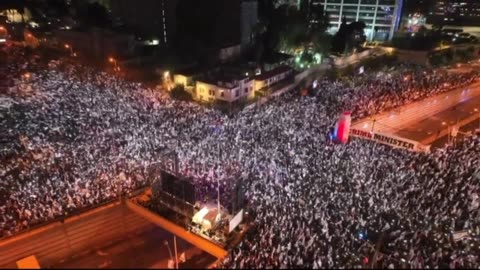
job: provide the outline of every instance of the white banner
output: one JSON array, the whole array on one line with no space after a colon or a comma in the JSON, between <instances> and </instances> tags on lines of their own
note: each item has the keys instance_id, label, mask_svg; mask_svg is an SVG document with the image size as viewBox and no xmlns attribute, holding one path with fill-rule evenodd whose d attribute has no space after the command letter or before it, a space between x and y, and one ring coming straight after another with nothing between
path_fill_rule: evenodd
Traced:
<instances>
[{"instance_id":1,"label":"white banner","mask_svg":"<svg viewBox=\"0 0 480 270\"><path fill-rule=\"evenodd\" d=\"M418 142L390 135L381 134L357 129L350 129L350 135L367 139L395 147L418 151L427 152L431 149L429 145L423 145Z\"/></svg>"},{"instance_id":2,"label":"white banner","mask_svg":"<svg viewBox=\"0 0 480 270\"><path fill-rule=\"evenodd\" d=\"M241 209L229 223L229 233L230 233L242 222L243 218L243 209Z\"/></svg>"}]
</instances>

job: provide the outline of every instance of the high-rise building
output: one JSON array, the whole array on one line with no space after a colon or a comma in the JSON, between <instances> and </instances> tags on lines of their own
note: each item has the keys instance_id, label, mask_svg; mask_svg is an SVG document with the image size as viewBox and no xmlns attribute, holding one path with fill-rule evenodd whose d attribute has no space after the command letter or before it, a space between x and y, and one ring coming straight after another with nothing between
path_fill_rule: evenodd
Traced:
<instances>
[{"instance_id":1,"label":"high-rise building","mask_svg":"<svg viewBox=\"0 0 480 270\"><path fill-rule=\"evenodd\" d=\"M274 0L274 6L277 7L281 6L282 5L297 6L295 7L300 8L300 5L302 0Z\"/></svg>"},{"instance_id":2,"label":"high-rise building","mask_svg":"<svg viewBox=\"0 0 480 270\"><path fill-rule=\"evenodd\" d=\"M363 21L366 25L365 33L367 37L367 40L388 40L392 38L394 33L398 28L400 24L403 0L320 0L329 18L330 25L329 30L332 34L336 33L342 23L342 18L346 19L347 23L358 21Z\"/></svg>"},{"instance_id":3,"label":"high-rise building","mask_svg":"<svg viewBox=\"0 0 480 270\"><path fill-rule=\"evenodd\" d=\"M404 3L404 14L408 16L410 14L420 14L426 16L430 10L433 2L436 2L433 0L405 0Z\"/></svg>"},{"instance_id":4,"label":"high-rise building","mask_svg":"<svg viewBox=\"0 0 480 270\"><path fill-rule=\"evenodd\" d=\"M128 25L147 35L153 35L159 37L159 44L166 47L172 44L176 31L176 13L175 15L178 0L110 0L109 6L113 17L120 17Z\"/></svg>"},{"instance_id":5,"label":"high-rise building","mask_svg":"<svg viewBox=\"0 0 480 270\"><path fill-rule=\"evenodd\" d=\"M435 2L427 18L427 23L436 24L446 25L469 26L478 26L480 23L480 0L440 0Z\"/></svg>"},{"instance_id":6,"label":"high-rise building","mask_svg":"<svg viewBox=\"0 0 480 270\"><path fill-rule=\"evenodd\" d=\"M242 46L250 44L252 40L253 36L253 30L258 21L258 2L255 0L246 0L241 2L241 42Z\"/></svg>"},{"instance_id":7,"label":"high-rise building","mask_svg":"<svg viewBox=\"0 0 480 270\"><path fill-rule=\"evenodd\" d=\"M324 10L323 6L324 0L309 0L308 7L308 14L310 27L316 27L316 26L320 21L324 15Z\"/></svg>"}]
</instances>

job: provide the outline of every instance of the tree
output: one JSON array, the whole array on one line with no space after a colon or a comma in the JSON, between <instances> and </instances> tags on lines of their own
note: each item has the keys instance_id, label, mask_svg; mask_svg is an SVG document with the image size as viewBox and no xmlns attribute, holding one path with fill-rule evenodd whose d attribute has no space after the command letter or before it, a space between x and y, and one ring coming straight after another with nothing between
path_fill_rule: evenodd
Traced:
<instances>
[{"instance_id":1,"label":"tree","mask_svg":"<svg viewBox=\"0 0 480 270\"><path fill-rule=\"evenodd\" d=\"M332 48L332 36L327 33L323 32L325 33L320 33L312 36L312 43L314 52L319 53L322 55L328 55Z\"/></svg>"},{"instance_id":2,"label":"tree","mask_svg":"<svg viewBox=\"0 0 480 270\"><path fill-rule=\"evenodd\" d=\"M193 99L191 94L186 91L182 85L176 85L170 92L170 94L171 98L184 101L192 101Z\"/></svg>"},{"instance_id":3,"label":"tree","mask_svg":"<svg viewBox=\"0 0 480 270\"><path fill-rule=\"evenodd\" d=\"M418 29L418 34L425 35L427 34L428 30L424 25L421 25Z\"/></svg>"},{"instance_id":4,"label":"tree","mask_svg":"<svg viewBox=\"0 0 480 270\"><path fill-rule=\"evenodd\" d=\"M109 23L109 16L107 11L105 7L97 2L92 2L94 3L85 3L81 6L79 8L79 18L85 23L90 26L103 28L104 27Z\"/></svg>"},{"instance_id":5,"label":"tree","mask_svg":"<svg viewBox=\"0 0 480 270\"><path fill-rule=\"evenodd\" d=\"M442 22L438 23L432 25L432 30L435 32L441 32L444 26L444 23Z\"/></svg>"},{"instance_id":6,"label":"tree","mask_svg":"<svg viewBox=\"0 0 480 270\"><path fill-rule=\"evenodd\" d=\"M53 14L62 16L68 13L68 7L65 2L66 1L60 0L49 0L47 1L46 2L46 6L48 9ZM23 8L18 12L23 13Z\"/></svg>"},{"instance_id":7,"label":"tree","mask_svg":"<svg viewBox=\"0 0 480 270\"><path fill-rule=\"evenodd\" d=\"M366 37L364 31L366 27L365 23L361 21L353 22L347 25L346 18L342 18L342 23L339 29L335 35L332 41L332 51L339 53L349 53L356 49L361 48L361 45L366 41Z\"/></svg>"},{"instance_id":8,"label":"tree","mask_svg":"<svg viewBox=\"0 0 480 270\"><path fill-rule=\"evenodd\" d=\"M254 26L252 30L252 36L254 43L254 58L256 62L260 62L264 55L265 49L265 42L264 42L267 29L267 27L266 23L263 19L259 19L257 23Z\"/></svg>"},{"instance_id":9,"label":"tree","mask_svg":"<svg viewBox=\"0 0 480 270\"><path fill-rule=\"evenodd\" d=\"M276 50L280 50L292 53L295 49L310 46L318 40L318 36L324 35L325 31L328 26L328 18L321 7L312 8L307 1L302 1L301 9L285 4L274 8L270 1L259 1L259 13L261 21L265 24L265 32L263 41L264 47L266 51Z\"/></svg>"},{"instance_id":10,"label":"tree","mask_svg":"<svg viewBox=\"0 0 480 270\"><path fill-rule=\"evenodd\" d=\"M366 36L364 32L365 27L366 29L366 24L362 21L357 21L350 24L349 23L348 31L346 47L348 53L349 52L354 49L358 49L362 47L362 45L366 40Z\"/></svg>"},{"instance_id":11,"label":"tree","mask_svg":"<svg viewBox=\"0 0 480 270\"><path fill-rule=\"evenodd\" d=\"M348 35L348 31L347 29L348 27L345 16L344 18L343 16L342 21L342 22L337 32L334 36L332 40L332 51L338 53L342 53L345 51L347 35Z\"/></svg>"}]
</instances>

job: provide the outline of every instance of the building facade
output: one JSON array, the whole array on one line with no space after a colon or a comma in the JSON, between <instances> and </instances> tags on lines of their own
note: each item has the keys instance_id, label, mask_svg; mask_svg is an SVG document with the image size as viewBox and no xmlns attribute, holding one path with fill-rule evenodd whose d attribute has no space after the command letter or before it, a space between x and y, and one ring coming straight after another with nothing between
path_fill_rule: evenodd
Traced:
<instances>
[{"instance_id":1,"label":"building facade","mask_svg":"<svg viewBox=\"0 0 480 270\"><path fill-rule=\"evenodd\" d=\"M325 11L329 17L330 26L329 31L333 34L337 32L342 22L342 18L345 17L348 23L359 21L365 22L366 26L365 33L368 40L389 40L393 37L394 33L398 28L400 24L403 0L318 0L323 6Z\"/></svg>"},{"instance_id":2,"label":"building facade","mask_svg":"<svg viewBox=\"0 0 480 270\"><path fill-rule=\"evenodd\" d=\"M176 11L178 0L110 0L109 5L112 16L120 18L128 25L148 35L154 35L158 37L160 45L167 47L171 45L174 39L176 32Z\"/></svg>"},{"instance_id":3,"label":"building facade","mask_svg":"<svg viewBox=\"0 0 480 270\"><path fill-rule=\"evenodd\" d=\"M114 56L118 57L133 51L135 39L133 35L121 34L105 30L96 29L92 31L75 31L55 30L54 33L55 39L51 39L57 41L57 45L68 44L83 58L88 58L95 61L106 63L108 58Z\"/></svg>"},{"instance_id":4,"label":"building facade","mask_svg":"<svg viewBox=\"0 0 480 270\"><path fill-rule=\"evenodd\" d=\"M255 81L254 90L257 91L270 87L286 79L291 75L293 74L293 70L288 66L281 66L272 70L259 75L255 76Z\"/></svg>"},{"instance_id":5,"label":"building facade","mask_svg":"<svg viewBox=\"0 0 480 270\"><path fill-rule=\"evenodd\" d=\"M274 7L278 7L284 5L294 6L298 8L300 8L301 2L302 0L274 0ZM303 0L304 1L306 0Z\"/></svg>"},{"instance_id":6,"label":"building facade","mask_svg":"<svg viewBox=\"0 0 480 270\"><path fill-rule=\"evenodd\" d=\"M234 102L238 100L250 99L255 97L255 92L267 89L278 83L283 82L290 78L293 78L294 72L292 68L286 65L282 65L271 70L255 76L254 72L246 72L242 68L224 67L208 71L200 71L186 70L177 72L174 76L174 84L183 86L195 99L208 102L219 101Z\"/></svg>"},{"instance_id":7,"label":"building facade","mask_svg":"<svg viewBox=\"0 0 480 270\"><path fill-rule=\"evenodd\" d=\"M240 40L242 47L248 46L252 42L253 36L253 30L258 21L258 1L246 0L241 2L241 34L241 38Z\"/></svg>"},{"instance_id":8,"label":"building facade","mask_svg":"<svg viewBox=\"0 0 480 270\"><path fill-rule=\"evenodd\" d=\"M438 0L440 1L435 1L433 6L427 17L427 23L441 25L468 26L476 26L480 25L480 1L476 0Z\"/></svg>"},{"instance_id":9,"label":"building facade","mask_svg":"<svg viewBox=\"0 0 480 270\"><path fill-rule=\"evenodd\" d=\"M215 81L210 78L201 79L196 82L196 98L202 101L207 101L211 102L217 100L229 102L234 102L240 99L252 98L255 96L254 85L254 80L247 76L234 79L232 78Z\"/></svg>"}]
</instances>

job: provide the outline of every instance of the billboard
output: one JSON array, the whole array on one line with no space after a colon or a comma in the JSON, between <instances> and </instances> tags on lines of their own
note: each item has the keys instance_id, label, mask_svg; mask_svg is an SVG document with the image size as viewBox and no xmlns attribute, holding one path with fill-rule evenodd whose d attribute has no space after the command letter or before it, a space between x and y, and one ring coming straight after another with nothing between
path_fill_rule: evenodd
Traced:
<instances>
[{"instance_id":1,"label":"billboard","mask_svg":"<svg viewBox=\"0 0 480 270\"><path fill-rule=\"evenodd\" d=\"M230 220L229 225L229 233L230 233L242 222L243 218L243 209L241 209L235 216L235 217Z\"/></svg>"}]
</instances>

